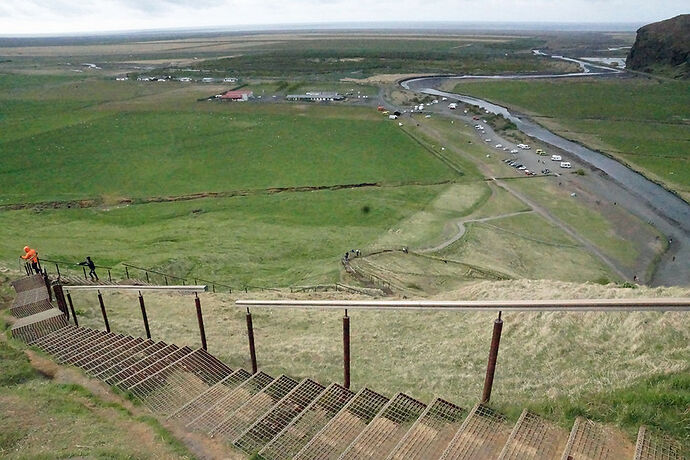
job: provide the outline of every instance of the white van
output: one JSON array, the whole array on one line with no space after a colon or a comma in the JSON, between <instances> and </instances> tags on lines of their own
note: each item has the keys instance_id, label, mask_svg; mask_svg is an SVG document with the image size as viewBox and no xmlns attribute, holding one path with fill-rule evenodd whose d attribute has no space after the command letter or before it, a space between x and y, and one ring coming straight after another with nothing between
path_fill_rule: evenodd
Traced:
<instances>
[{"instance_id":1,"label":"white van","mask_svg":"<svg viewBox=\"0 0 690 460\"><path fill-rule=\"evenodd\" d=\"M571 163L566 161L562 162L561 161L560 166L561 168L565 168L567 169L571 168Z\"/></svg>"},{"instance_id":2,"label":"white van","mask_svg":"<svg viewBox=\"0 0 690 460\"><path fill-rule=\"evenodd\" d=\"M551 158L552 161L561 161L562 159L563 158L559 155L552 155Z\"/></svg>"}]
</instances>

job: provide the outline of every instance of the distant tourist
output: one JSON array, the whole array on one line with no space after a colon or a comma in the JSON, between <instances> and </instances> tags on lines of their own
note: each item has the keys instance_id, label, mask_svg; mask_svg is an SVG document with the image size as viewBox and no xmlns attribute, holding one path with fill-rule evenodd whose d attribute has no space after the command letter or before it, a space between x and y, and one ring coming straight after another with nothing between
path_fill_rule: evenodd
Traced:
<instances>
[{"instance_id":1,"label":"distant tourist","mask_svg":"<svg viewBox=\"0 0 690 460\"><path fill-rule=\"evenodd\" d=\"M39 265L38 252L28 246L24 247L25 254L19 257L30 262L32 267L33 271L37 274L41 272Z\"/></svg>"},{"instance_id":2,"label":"distant tourist","mask_svg":"<svg viewBox=\"0 0 690 460\"><path fill-rule=\"evenodd\" d=\"M89 256L87 256L85 261L79 263L79 265L88 267L90 271L89 270L89 275L92 281L98 281L99 279L97 274L96 273L95 269L96 267L94 263Z\"/></svg>"}]
</instances>

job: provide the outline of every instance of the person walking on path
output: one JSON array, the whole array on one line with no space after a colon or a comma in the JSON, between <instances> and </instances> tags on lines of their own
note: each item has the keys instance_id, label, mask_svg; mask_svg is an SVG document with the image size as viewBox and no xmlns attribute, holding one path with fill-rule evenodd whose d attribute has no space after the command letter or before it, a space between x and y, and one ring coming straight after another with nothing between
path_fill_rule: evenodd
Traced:
<instances>
[{"instance_id":1,"label":"person walking on path","mask_svg":"<svg viewBox=\"0 0 690 460\"><path fill-rule=\"evenodd\" d=\"M36 274L41 272L39 265L38 252L28 246L24 246L25 255L20 256L20 258L24 259L31 263L32 268Z\"/></svg>"},{"instance_id":2,"label":"person walking on path","mask_svg":"<svg viewBox=\"0 0 690 460\"><path fill-rule=\"evenodd\" d=\"M79 263L79 265L88 267L90 271L89 270L89 275L92 281L97 281L99 280L98 275L97 275L95 270L96 266L95 265L91 259L90 256L87 256L85 261Z\"/></svg>"}]
</instances>

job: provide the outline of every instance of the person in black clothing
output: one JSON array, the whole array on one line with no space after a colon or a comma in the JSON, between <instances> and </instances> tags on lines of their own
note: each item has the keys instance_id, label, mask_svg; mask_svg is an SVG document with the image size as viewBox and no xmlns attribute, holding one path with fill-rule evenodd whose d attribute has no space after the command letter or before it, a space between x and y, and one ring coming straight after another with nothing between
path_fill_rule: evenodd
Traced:
<instances>
[{"instance_id":1,"label":"person in black clothing","mask_svg":"<svg viewBox=\"0 0 690 460\"><path fill-rule=\"evenodd\" d=\"M96 266L95 265L89 256L87 256L85 261L84 262L80 262L79 265L86 266L89 268L89 277L90 275L92 281L96 280L97 281L99 280L98 275L97 275L95 270Z\"/></svg>"}]
</instances>

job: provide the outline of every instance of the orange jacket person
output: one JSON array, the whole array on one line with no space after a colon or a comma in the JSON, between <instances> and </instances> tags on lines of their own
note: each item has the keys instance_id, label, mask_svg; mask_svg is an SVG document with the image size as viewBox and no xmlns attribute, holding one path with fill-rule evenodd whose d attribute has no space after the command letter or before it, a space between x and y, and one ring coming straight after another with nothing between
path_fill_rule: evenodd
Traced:
<instances>
[{"instance_id":1,"label":"orange jacket person","mask_svg":"<svg viewBox=\"0 0 690 460\"><path fill-rule=\"evenodd\" d=\"M38 258L38 252L28 246L24 246L24 250L26 254L20 257L31 262L31 265L35 273L40 273Z\"/></svg>"}]
</instances>

